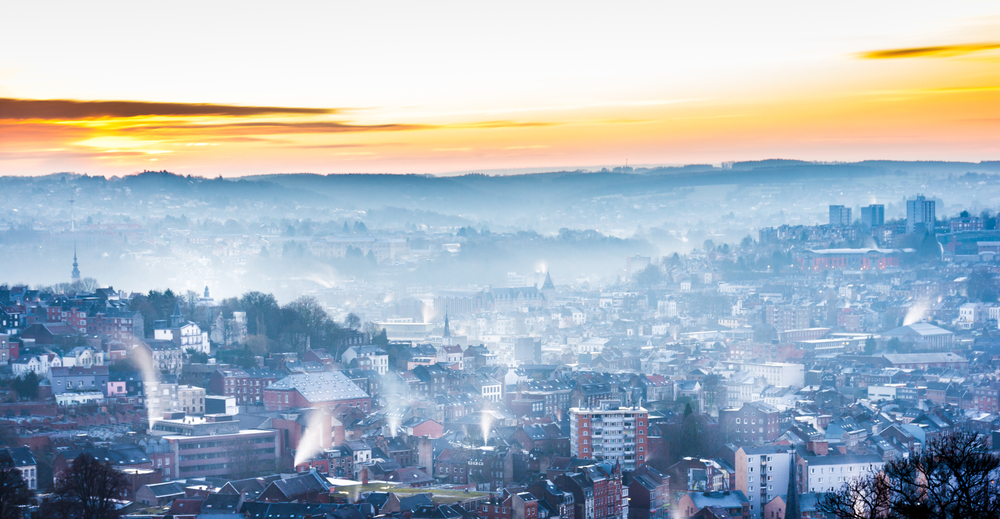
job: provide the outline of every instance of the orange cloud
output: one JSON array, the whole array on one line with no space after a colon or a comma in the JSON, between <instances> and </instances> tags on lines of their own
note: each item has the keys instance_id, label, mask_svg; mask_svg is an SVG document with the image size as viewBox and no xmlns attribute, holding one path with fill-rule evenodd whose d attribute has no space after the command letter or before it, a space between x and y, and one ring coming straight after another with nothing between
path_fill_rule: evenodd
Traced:
<instances>
[{"instance_id":1,"label":"orange cloud","mask_svg":"<svg viewBox=\"0 0 1000 519\"><path fill-rule=\"evenodd\" d=\"M976 43L949 45L893 49L871 51L859 54L860 59L889 59L955 57L991 50L1000 49L1000 43L994 42L987 42L983 43Z\"/></svg>"}]
</instances>

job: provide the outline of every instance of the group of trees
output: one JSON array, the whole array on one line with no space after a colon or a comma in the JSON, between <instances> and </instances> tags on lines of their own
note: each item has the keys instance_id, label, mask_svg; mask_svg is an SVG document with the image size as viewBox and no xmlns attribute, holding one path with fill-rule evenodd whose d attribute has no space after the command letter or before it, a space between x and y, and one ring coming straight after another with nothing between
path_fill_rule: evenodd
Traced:
<instances>
[{"instance_id":1,"label":"group of trees","mask_svg":"<svg viewBox=\"0 0 1000 519\"><path fill-rule=\"evenodd\" d=\"M985 269L975 269L968 277L966 284L966 293L969 298L975 301L986 302L996 302L998 299L998 290L996 281L991 273Z\"/></svg>"},{"instance_id":2,"label":"group of trees","mask_svg":"<svg viewBox=\"0 0 1000 519\"><path fill-rule=\"evenodd\" d=\"M1000 487L997 482L1000 471L1000 453L994 452L983 438L971 432L953 432L931 441L922 452L912 453L907 457L893 460L885 464L882 472L851 481L839 491L827 494L819 504L819 510L842 519L980 519L1000 517Z\"/></svg>"},{"instance_id":3,"label":"group of trees","mask_svg":"<svg viewBox=\"0 0 1000 519\"><path fill-rule=\"evenodd\" d=\"M233 311L242 311L246 313L248 339L245 347L254 355L262 355L274 351L293 351L301 353L308 348L323 348L335 355L339 355L339 350L345 336L361 327L361 320L356 316L350 313L344 323L337 323L314 297L304 296L282 306L272 294L253 291L244 294L239 298L225 299L218 310L231 317Z\"/></svg>"},{"instance_id":4,"label":"group of trees","mask_svg":"<svg viewBox=\"0 0 1000 519\"><path fill-rule=\"evenodd\" d=\"M15 377L10 380L10 388L17 392L19 398L32 400L37 399L39 386L41 379L34 371L29 371L22 375Z\"/></svg>"},{"instance_id":5,"label":"group of trees","mask_svg":"<svg viewBox=\"0 0 1000 519\"><path fill-rule=\"evenodd\" d=\"M178 303L180 303L184 306L188 306L183 295L178 295L169 288L163 291L152 290L147 294L134 296L130 302L130 310L137 311L143 316L144 322L144 332L147 336L151 336L153 332L155 321L160 320L167 320L173 313Z\"/></svg>"},{"instance_id":6,"label":"group of trees","mask_svg":"<svg viewBox=\"0 0 1000 519\"><path fill-rule=\"evenodd\" d=\"M217 307L197 307L198 294L191 292L182 296L169 289L163 291L151 290L148 294L136 296L131 303L131 309L140 312L144 317L147 336L152 334L154 320L168 320L179 303L187 319L195 320L207 331L220 313L225 319L232 319L234 311L246 312L248 338L242 349L249 350L248 359L274 351L290 351L303 352L308 348L325 348L336 354L337 347L346 334L361 327L360 319L351 314L343 324L334 321L319 302L314 297L304 296L284 305L280 305L274 295L257 291L247 292L240 297L223 299ZM236 352L233 356L240 357L242 353Z\"/></svg>"}]
</instances>

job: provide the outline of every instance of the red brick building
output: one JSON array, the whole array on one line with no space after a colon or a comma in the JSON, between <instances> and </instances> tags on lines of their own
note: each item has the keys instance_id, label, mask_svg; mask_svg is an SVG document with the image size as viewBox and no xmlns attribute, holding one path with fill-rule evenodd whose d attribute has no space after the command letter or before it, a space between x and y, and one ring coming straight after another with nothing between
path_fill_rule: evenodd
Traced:
<instances>
[{"instance_id":1,"label":"red brick building","mask_svg":"<svg viewBox=\"0 0 1000 519\"><path fill-rule=\"evenodd\" d=\"M371 397L339 371L329 371L327 372L301 373L290 375L264 388L264 404L267 411L285 410L297 407L325 407L330 410L339 405L345 405L357 408L364 412L371 411Z\"/></svg>"},{"instance_id":2,"label":"red brick building","mask_svg":"<svg viewBox=\"0 0 1000 519\"><path fill-rule=\"evenodd\" d=\"M641 407L622 407L618 401L602 402L598 408L583 407L570 409L570 455L580 458L619 462L623 468L630 470L645 462L648 457L647 425L648 421L648 411Z\"/></svg>"},{"instance_id":3,"label":"red brick building","mask_svg":"<svg viewBox=\"0 0 1000 519\"><path fill-rule=\"evenodd\" d=\"M495 495L480 504L479 511L479 516L484 519L538 519L538 499L530 492L524 492L512 493L505 488L499 495Z\"/></svg>"},{"instance_id":4,"label":"red brick building","mask_svg":"<svg viewBox=\"0 0 1000 519\"><path fill-rule=\"evenodd\" d=\"M277 380L279 375L268 370L260 370L256 369L246 370L237 368L233 369L219 369L210 376L208 389L211 394L236 398L238 405L260 403L264 400L264 389Z\"/></svg>"}]
</instances>

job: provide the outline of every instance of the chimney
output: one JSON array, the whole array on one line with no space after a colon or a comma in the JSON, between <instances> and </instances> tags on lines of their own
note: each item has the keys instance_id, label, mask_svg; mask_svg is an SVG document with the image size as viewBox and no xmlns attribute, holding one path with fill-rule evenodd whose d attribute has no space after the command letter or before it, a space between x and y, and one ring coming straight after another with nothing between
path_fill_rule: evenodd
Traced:
<instances>
[{"instance_id":1,"label":"chimney","mask_svg":"<svg viewBox=\"0 0 1000 519\"><path fill-rule=\"evenodd\" d=\"M369 481L368 468L364 466L361 470L361 475L362 485L368 485Z\"/></svg>"},{"instance_id":2,"label":"chimney","mask_svg":"<svg viewBox=\"0 0 1000 519\"><path fill-rule=\"evenodd\" d=\"M828 442L824 441L811 441L807 443L807 450L817 455L828 455Z\"/></svg>"},{"instance_id":3,"label":"chimney","mask_svg":"<svg viewBox=\"0 0 1000 519\"><path fill-rule=\"evenodd\" d=\"M333 437L333 445L341 445L345 442L346 436L345 429L343 425L338 423L339 424L334 425L332 433Z\"/></svg>"},{"instance_id":4,"label":"chimney","mask_svg":"<svg viewBox=\"0 0 1000 519\"><path fill-rule=\"evenodd\" d=\"M321 419L321 445L323 449L331 449L331 442L333 438L332 425L332 418L327 410L324 408L320 410L321 414L320 421Z\"/></svg>"},{"instance_id":5,"label":"chimney","mask_svg":"<svg viewBox=\"0 0 1000 519\"><path fill-rule=\"evenodd\" d=\"M433 475L433 445L431 440L427 436L419 438L417 447L418 455L418 465L424 468L425 472L429 475Z\"/></svg>"}]
</instances>

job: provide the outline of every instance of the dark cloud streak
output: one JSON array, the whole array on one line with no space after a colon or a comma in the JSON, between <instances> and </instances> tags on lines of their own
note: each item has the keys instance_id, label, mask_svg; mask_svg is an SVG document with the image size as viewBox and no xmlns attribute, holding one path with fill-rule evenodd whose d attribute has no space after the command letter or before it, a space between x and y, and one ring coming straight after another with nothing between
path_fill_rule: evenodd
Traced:
<instances>
[{"instance_id":1,"label":"dark cloud streak","mask_svg":"<svg viewBox=\"0 0 1000 519\"><path fill-rule=\"evenodd\" d=\"M313 133L346 133L419 130L438 128L430 125L408 124L357 125L338 122L262 122L254 122L211 124L176 124L150 125L142 124L120 128L124 131L145 131L182 130L186 132L218 132L222 134L239 135Z\"/></svg>"},{"instance_id":2,"label":"dark cloud streak","mask_svg":"<svg viewBox=\"0 0 1000 519\"><path fill-rule=\"evenodd\" d=\"M317 108L244 106L232 105L148 102L138 101L86 101L61 99L47 100L0 98L0 119L31 119L64 120L99 118L103 117L118 118L149 116L210 116L239 117L273 115L320 115L337 113L338 109Z\"/></svg>"},{"instance_id":3,"label":"dark cloud streak","mask_svg":"<svg viewBox=\"0 0 1000 519\"><path fill-rule=\"evenodd\" d=\"M978 52L1000 49L1000 43L994 42L935 46L891 49L872 51L859 54L862 59L892 59L915 58L955 57Z\"/></svg>"}]
</instances>

